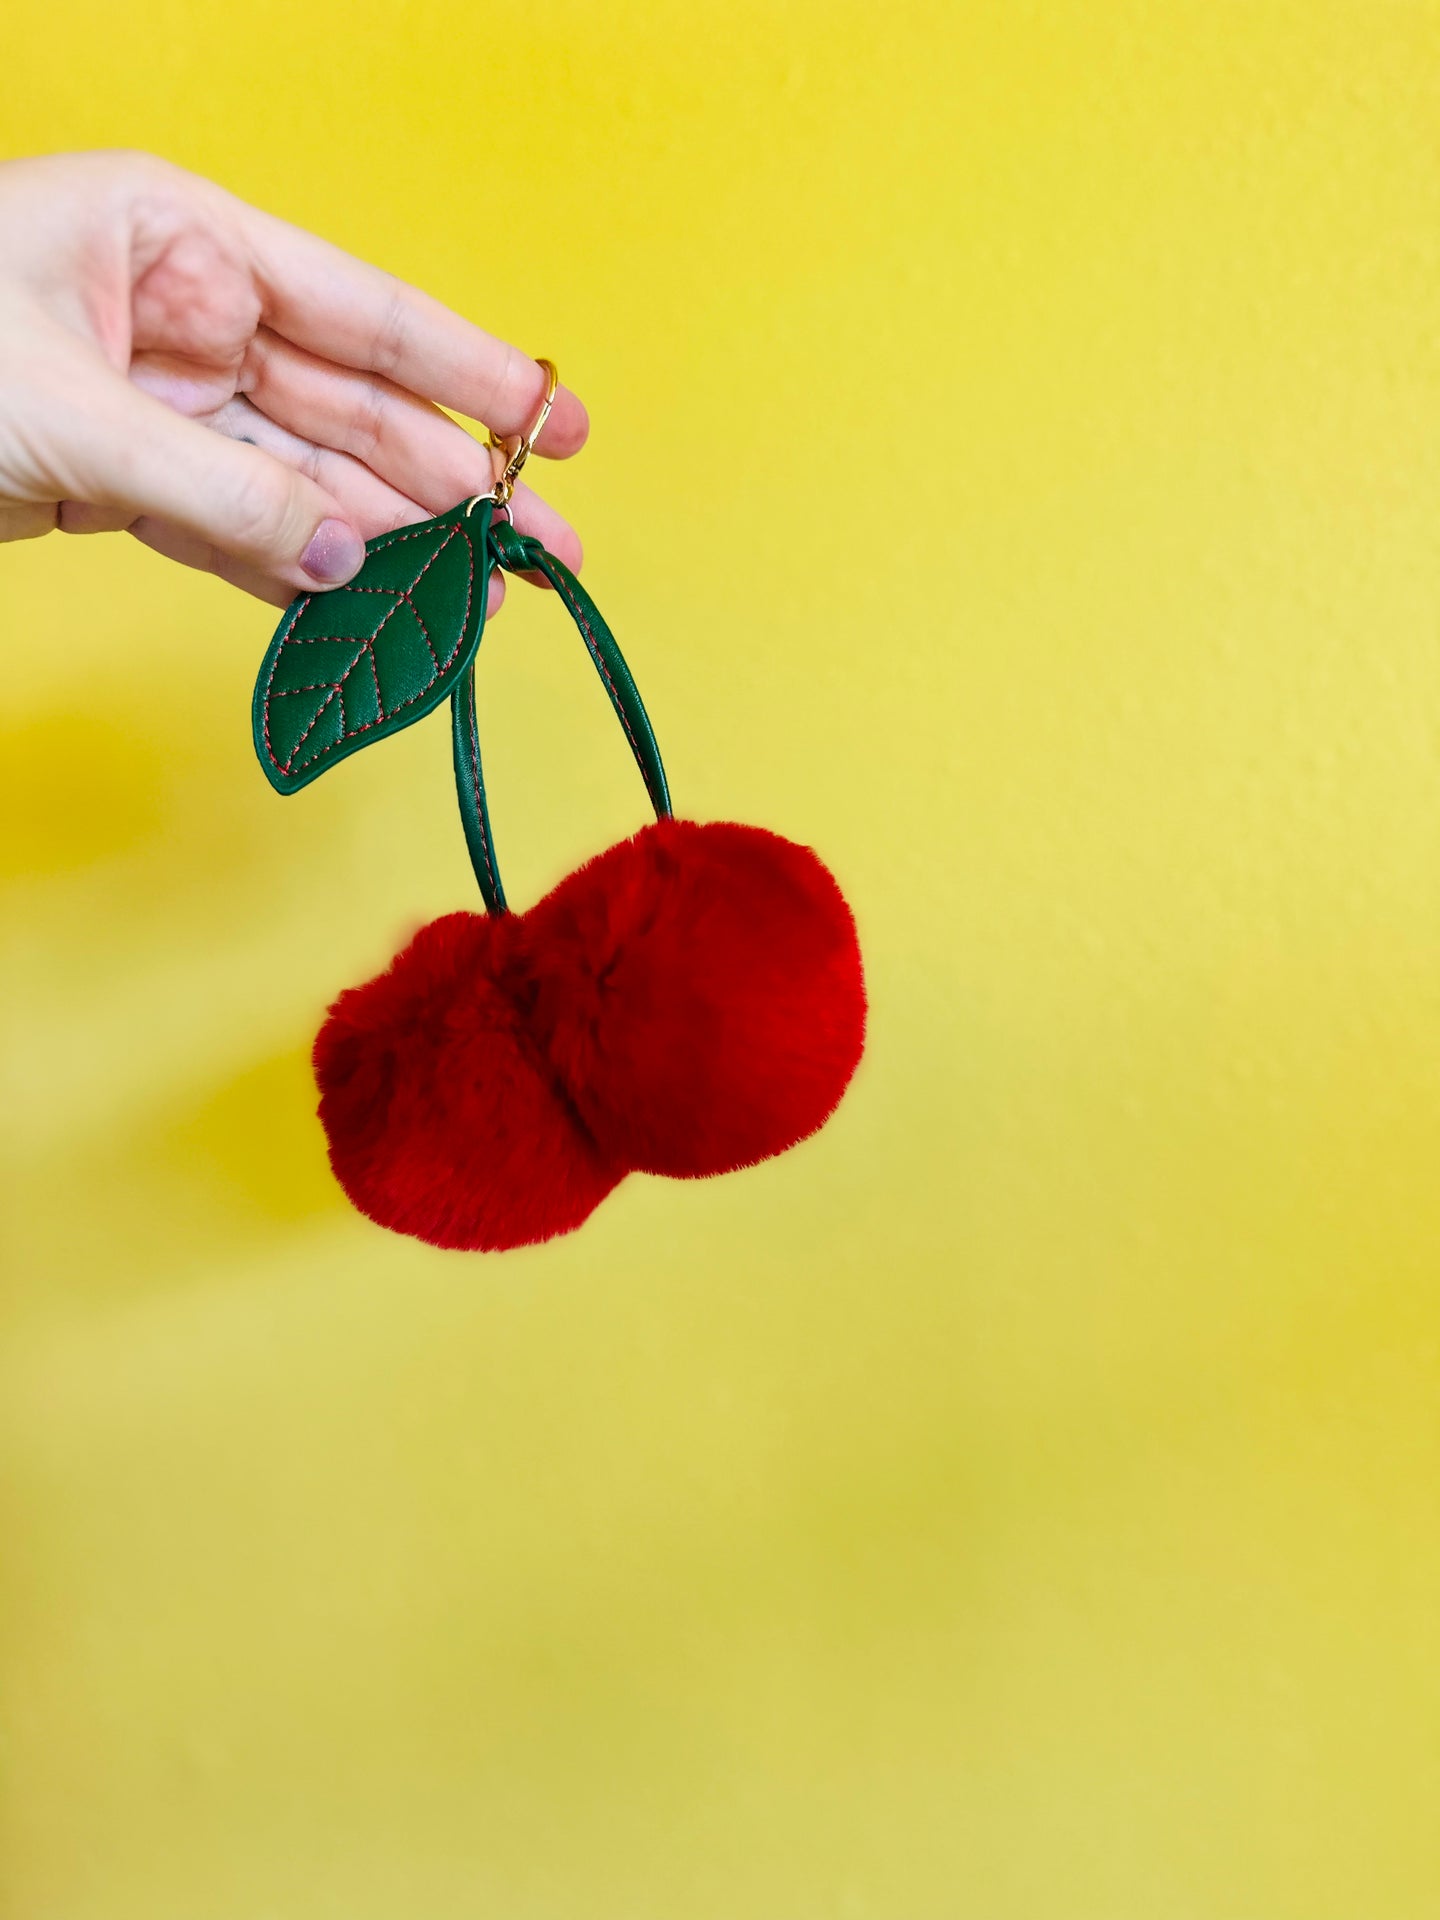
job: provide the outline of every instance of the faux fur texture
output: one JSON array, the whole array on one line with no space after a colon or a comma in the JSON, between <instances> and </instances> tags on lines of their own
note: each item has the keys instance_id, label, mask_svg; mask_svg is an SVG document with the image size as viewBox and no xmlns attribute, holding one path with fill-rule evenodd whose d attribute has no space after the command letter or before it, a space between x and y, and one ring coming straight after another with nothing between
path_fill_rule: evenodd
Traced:
<instances>
[{"instance_id":1,"label":"faux fur texture","mask_svg":"<svg viewBox=\"0 0 1440 1920\"><path fill-rule=\"evenodd\" d=\"M338 996L316 1041L314 1065L332 1168L353 1204L379 1224L447 1248L494 1251L548 1238L579 1226L628 1169L606 1159L573 1111L538 1048L505 975L515 925L511 918L455 913L426 925L383 974Z\"/></svg>"},{"instance_id":2,"label":"faux fur texture","mask_svg":"<svg viewBox=\"0 0 1440 1920\"><path fill-rule=\"evenodd\" d=\"M381 976L339 996L315 1044L315 1067L333 1168L352 1201L375 1221L442 1246L499 1250L574 1229L630 1169L687 1177L717 1174L781 1152L821 1126L842 1096L863 1050L866 1005L854 920L833 878L811 850L755 827L662 820L594 858L525 915L450 915L426 927Z\"/></svg>"},{"instance_id":3,"label":"faux fur texture","mask_svg":"<svg viewBox=\"0 0 1440 1920\"><path fill-rule=\"evenodd\" d=\"M684 1177L720 1174L777 1154L817 1129L836 1106L862 1054L865 1020L863 974L853 918L832 876L811 850L755 827L670 820L656 823L576 870L527 916L531 972L538 985L534 1029L592 1134L636 1170Z\"/></svg>"}]
</instances>

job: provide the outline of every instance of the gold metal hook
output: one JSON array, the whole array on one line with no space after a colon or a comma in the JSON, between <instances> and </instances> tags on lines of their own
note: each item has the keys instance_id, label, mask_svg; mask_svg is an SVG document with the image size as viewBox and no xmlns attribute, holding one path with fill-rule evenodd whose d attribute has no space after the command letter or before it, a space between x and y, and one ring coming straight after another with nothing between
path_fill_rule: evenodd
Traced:
<instances>
[{"instance_id":1,"label":"gold metal hook","mask_svg":"<svg viewBox=\"0 0 1440 1920\"><path fill-rule=\"evenodd\" d=\"M503 437L490 430L488 447L505 455L505 465L489 492L475 496L467 505L467 516L481 500L491 500L500 508L508 508L517 479L550 415L558 389L559 377L554 361L541 357L536 362L546 373L546 389L538 411L528 431Z\"/></svg>"}]
</instances>

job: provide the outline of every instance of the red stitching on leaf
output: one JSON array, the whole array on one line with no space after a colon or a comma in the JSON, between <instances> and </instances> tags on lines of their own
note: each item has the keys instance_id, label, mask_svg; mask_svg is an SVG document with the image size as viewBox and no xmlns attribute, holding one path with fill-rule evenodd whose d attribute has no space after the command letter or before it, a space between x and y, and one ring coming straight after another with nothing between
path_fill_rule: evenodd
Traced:
<instances>
[{"instance_id":1,"label":"red stitching on leaf","mask_svg":"<svg viewBox=\"0 0 1440 1920\"><path fill-rule=\"evenodd\" d=\"M395 594L397 604L384 616L370 636L311 635L292 638L294 626L315 596L307 593L298 601L288 629L278 637L262 701L262 730L266 752L277 771L286 776L339 750L346 742L394 717L408 706L427 697L460 652L466 636L474 595L476 563L474 544L463 521L452 526L421 567L409 589L343 587L335 591ZM279 762L269 733L269 707L275 675L286 646L312 643L322 640L353 642L370 655L380 713L379 720L347 730L342 700L340 740L321 747L304 762L297 762L296 755L331 703L327 698L293 748L286 764ZM437 670L427 684L386 715L380 688L373 643L402 603L410 608ZM454 645L443 663L437 660L434 645L411 597L426 572L459 534L469 554L465 603ZM424 527L389 535L372 550L379 552L400 541L429 536L431 529ZM332 695L339 692L360 659L359 651L338 682L281 691L317 690L321 686L332 686Z\"/></svg>"},{"instance_id":2,"label":"red stitching on leaf","mask_svg":"<svg viewBox=\"0 0 1440 1920\"><path fill-rule=\"evenodd\" d=\"M288 634L280 638L276 646L262 702L262 728L266 749L272 763L279 770L279 764L272 746L269 729L269 705L274 677L285 646L288 642ZM291 632L313 596L302 596L296 607L290 623Z\"/></svg>"},{"instance_id":3,"label":"red stitching on leaf","mask_svg":"<svg viewBox=\"0 0 1440 1920\"><path fill-rule=\"evenodd\" d=\"M387 624L404 603L402 599L397 598L394 605L377 626L373 635L362 643L360 650L335 685L335 692L340 692L349 676L353 672L361 657L368 655L374 671L374 643ZM344 711L342 702L340 741L329 744L333 748L380 722L367 723L363 727L347 730L344 720ZM297 769L296 756L300 747L313 729L315 721L311 725L295 744L289 761L283 770L288 774ZM300 766L310 765L328 749L322 746L304 762L298 762ZM434 684L433 680L413 698L420 698ZM378 671L376 677L377 699L379 696ZM381 706L381 718L384 718L382 701ZM322 705L321 712L323 713L326 702ZM317 712L316 721L321 716ZM407 701L401 705L412 703Z\"/></svg>"},{"instance_id":4,"label":"red stitching on leaf","mask_svg":"<svg viewBox=\"0 0 1440 1920\"><path fill-rule=\"evenodd\" d=\"M331 688L326 701L322 703L310 723L296 742L290 760L282 770L288 774L296 763L294 758L300 747L313 731L340 691L341 683L337 682ZM341 719L343 738L343 705Z\"/></svg>"},{"instance_id":5,"label":"red stitching on leaf","mask_svg":"<svg viewBox=\"0 0 1440 1920\"><path fill-rule=\"evenodd\" d=\"M426 625L411 596L408 592L404 597L419 627L438 677L442 670ZM469 595L467 591L466 619L468 619ZM465 620L461 621L461 633L463 638Z\"/></svg>"},{"instance_id":6,"label":"red stitching on leaf","mask_svg":"<svg viewBox=\"0 0 1440 1920\"><path fill-rule=\"evenodd\" d=\"M383 698L381 691L373 642L365 650L369 658L376 697L379 722L384 722L386 716Z\"/></svg>"},{"instance_id":7,"label":"red stitching on leaf","mask_svg":"<svg viewBox=\"0 0 1440 1920\"><path fill-rule=\"evenodd\" d=\"M475 551L468 531L463 522L458 524L452 533L426 564L408 591L407 598L413 594L423 574L449 543L456 532L464 539L469 557L465 605L455 643L441 670L448 668L460 651L468 624L471 606L474 595Z\"/></svg>"}]
</instances>

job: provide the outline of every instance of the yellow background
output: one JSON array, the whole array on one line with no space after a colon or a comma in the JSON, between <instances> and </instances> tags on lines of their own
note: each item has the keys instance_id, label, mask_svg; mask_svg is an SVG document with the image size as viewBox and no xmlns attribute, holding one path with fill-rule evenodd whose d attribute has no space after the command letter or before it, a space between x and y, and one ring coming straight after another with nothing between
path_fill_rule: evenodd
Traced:
<instances>
[{"instance_id":1,"label":"yellow background","mask_svg":"<svg viewBox=\"0 0 1440 1920\"><path fill-rule=\"evenodd\" d=\"M499 1260L437 1255L352 1217L328 1179L305 1064L319 1011L423 918L473 901L439 716L284 802L252 761L247 700L273 616L118 539L4 550L5 1273L0 1331L0 1737L5 1920L1425 1920L1440 1911L1440 1192L1440 151L1440 9L1401 0L1074 0L1045 4L332 4L71 4L9 10L0 132L10 152L127 142L154 148L404 274L560 367L593 408L591 447L548 480L647 695L682 809L764 822L821 847L858 908L874 1005L869 1057L834 1124L784 1160L700 1188L632 1179L575 1238ZM500 849L521 902L644 816L624 745L559 609L516 590L482 658Z\"/></svg>"}]
</instances>

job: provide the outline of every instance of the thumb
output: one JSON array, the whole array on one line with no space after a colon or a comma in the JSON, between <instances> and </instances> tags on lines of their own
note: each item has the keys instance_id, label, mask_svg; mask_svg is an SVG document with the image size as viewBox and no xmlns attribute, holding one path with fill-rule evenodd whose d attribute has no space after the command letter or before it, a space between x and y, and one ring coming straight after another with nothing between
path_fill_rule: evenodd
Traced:
<instances>
[{"instance_id":1,"label":"thumb","mask_svg":"<svg viewBox=\"0 0 1440 1920\"><path fill-rule=\"evenodd\" d=\"M75 463L83 468L80 496L94 504L161 518L248 566L301 590L339 585L357 573L365 558L363 537L334 497L312 481L250 444L230 439L180 414L119 376L100 382L88 400L84 450Z\"/></svg>"}]
</instances>

